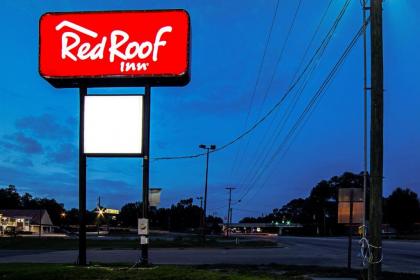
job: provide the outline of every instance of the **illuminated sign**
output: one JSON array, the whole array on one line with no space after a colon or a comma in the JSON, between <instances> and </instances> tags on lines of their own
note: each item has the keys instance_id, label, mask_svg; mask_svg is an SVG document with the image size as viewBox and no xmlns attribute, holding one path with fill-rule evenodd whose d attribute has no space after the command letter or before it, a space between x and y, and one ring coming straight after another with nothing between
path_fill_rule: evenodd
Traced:
<instances>
[{"instance_id":1,"label":"illuminated sign","mask_svg":"<svg viewBox=\"0 0 420 280\"><path fill-rule=\"evenodd\" d=\"M121 212L120 211L116 209L111 209L107 208L107 210L106 208L104 212L107 214L116 215L117 215Z\"/></svg>"},{"instance_id":2,"label":"illuminated sign","mask_svg":"<svg viewBox=\"0 0 420 280\"><path fill-rule=\"evenodd\" d=\"M184 85L189 82L189 41L190 33L189 14L183 10L157 10L155 11L124 11L100 12L48 13L43 15L40 20L40 37L39 68L40 74L54 86L59 87L125 86Z\"/></svg>"},{"instance_id":3,"label":"illuminated sign","mask_svg":"<svg viewBox=\"0 0 420 280\"><path fill-rule=\"evenodd\" d=\"M346 224L350 224L350 216L352 216L352 224L362 224L363 222L364 209L363 194L363 190L360 188L339 188L338 193L338 223ZM352 213L351 213L350 209L352 207Z\"/></svg>"},{"instance_id":4,"label":"illuminated sign","mask_svg":"<svg viewBox=\"0 0 420 280\"><path fill-rule=\"evenodd\" d=\"M162 189L160 188L150 188L149 191L149 205L152 206L156 207L158 206L160 202L161 192Z\"/></svg>"},{"instance_id":5,"label":"illuminated sign","mask_svg":"<svg viewBox=\"0 0 420 280\"><path fill-rule=\"evenodd\" d=\"M142 153L142 138L143 116L143 97L139 95L87 95L85 99L84 124L84 153L89 156L140 156Z\"/></svg>"}]
</instances>

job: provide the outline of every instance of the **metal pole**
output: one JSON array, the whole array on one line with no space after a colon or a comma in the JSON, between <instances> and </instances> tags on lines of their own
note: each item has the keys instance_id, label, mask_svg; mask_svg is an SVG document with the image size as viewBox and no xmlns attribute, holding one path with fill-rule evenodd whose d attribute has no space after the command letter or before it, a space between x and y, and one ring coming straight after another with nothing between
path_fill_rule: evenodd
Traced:
<instances>
[{"instance_id":1,"label":"metal pole","mask_svg":"<svg viewBox=\"0 0 420 280\"><path fill-rule=\"evenodd\" d=\"M100 228L100 224L99 226L100 220L100 208L101 210L100 203L100 196L98 196L98 199L97 210L98 208L97 212L98 210L97 219L97 234L99 237Z\"/></svg>"},{"instance_id":2,"label":"metal pole","mask_svg":"<svg viewBox=\"0 0 420 280\"><path fill-rule=\"evenodd\" d=\"M382 190L383 168L383 61L382 18L382 0L371 0L371 93L371 143L370 166L371 176L369 217L369 242L372 247L372 258L369 264L368 275L368 280L379 279L381 272L382 246L381 232L382 216Z\"/></svg>"},{"instance_id":3,"label":"metal pole","mask_svg":"<svg viewBox=\"0 0 420 280\"><path fill-rule=\"evenodd\" d=\"M143 179L142 202L143 200L142 218L148 219L149 213L149 164L150 142L150 110L151 88L148 86L145 87L144 101L143 108L144 106L143 133ZM148 236L146 236L147 240L146 244L141 244L141 265L148 265Z\"/></svg>"},{"instance_id":4,"label":"metal pole","mask_svg":"<svg viewBox=\"0 0 420 280\"><path fill-rule=\"evenodd\" d=\"M206 213L207 201L208 183L208 174L209 156L209 148L205 148L207 149L206 158L206 166L205 183L205 187L204 200L203 219L203 239L205 242L206 230Z\"/></svg>"},{"instance_id":5,"label":"metal pole","mask_svg":"<svg viewBox=\"0 0 420 280\"><path fill-rule=\"evenodd\" d=\"M84 120L85 98L87 94L87 87L81 87L79 91L80 93L80 110L79 139L79 249L78 264L84 266L86 265L86 157L84 153Z\"/></svg>"},{"instance_id":6,"label":"metal pole","mask_svg":"<svg viewBox=\"0 0 420 280\"><path fill-rule=\"evenodd\" d=\"M350 200L349 219L349 229L348 248L348 262L347 266L349 271L351 271L351 263L352 245L352 235L353 217L353 205L354 195L353 188L350 192Z\"/></svg>"}]
</instances>

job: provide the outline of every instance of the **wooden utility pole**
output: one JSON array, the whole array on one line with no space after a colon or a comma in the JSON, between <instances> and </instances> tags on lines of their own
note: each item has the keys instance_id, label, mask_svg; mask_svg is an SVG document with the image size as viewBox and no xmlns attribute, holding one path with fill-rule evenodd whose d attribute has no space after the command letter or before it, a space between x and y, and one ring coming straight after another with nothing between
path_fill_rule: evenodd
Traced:
<instances>
[{"instance_id":1,"label":"wooden utility pole","mask_svg":"<svg viewBox=\"0 0 420 280\"><path fill-rule=\"evenodd\" d=\"M236 189L233 187L226 187L228 188L224 188L229 191L228 208L227 225L227 238L229 235L229 233L232 215L231 202L231 198L232 190Z\"/></svg>"},{"instance_id":2,"label":"wooden utility pole","mask_svg":"<svg viewBox=\"0 0 420 280\"><path fill-rule=\"evenodd\" d=\"M380 279L381 270L382 250L381 230L382 220L382 190L383 168L383 50L382 27L382 0L371 0L371 93L371 134L370 161L371 181L369 213L369 242L371 246L371 259L368 270L368 279L373 280Z\"/></svg>"}]
</instances>

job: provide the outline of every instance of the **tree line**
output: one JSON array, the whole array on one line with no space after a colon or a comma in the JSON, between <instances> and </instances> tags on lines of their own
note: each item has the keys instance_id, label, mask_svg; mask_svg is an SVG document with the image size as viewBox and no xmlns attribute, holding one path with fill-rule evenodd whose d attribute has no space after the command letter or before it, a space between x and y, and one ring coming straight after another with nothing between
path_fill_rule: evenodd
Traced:
<instances>
[{"instance_id":1,"label":"tree line","mask_svg":"<svg viewBox=\"0 0 420 280\"><path fill-rule=\"evenodd\" d=\"M258 217L245 217L239 222L281 222L288 221L303 225L302 234L310 234L329 235L342 234L345 230L345 226L337 223L338 207L338 190L341 188L363 188L363 173L357 174L346 172L339 176L335 176L327 180L320 181L311 191L308 197L293 199L282 207L273 209L271 213L267 215ZM420 223L420 202L417 194L408 188L396 188L389 196L383 198L383 223L388 224L400 233L408 233L413 231L416 223ZM369 192L368 191L365 206L369 200ZM369 210L366 206L367 214L369 218ZM367 188L369 191L369 182ZM370 181L368 176L368 182Z\"/></svg>"},{"instance_id":2,"label":"tree line","mask_svg":"<svg viewBox=\"0 0 420 280\"><path fill-rule=\"evenodd\" d=\"M313 187L308 197L293 199L281 207L273 209L271 214L258 217L245 217L240 222L249 222L280 223L288 222L297 223L303 226L299 233L311 235L333 235L345 233L345 226L337 223L338 207L337 197L339 188L363 188L363 173L357 174L346 172L339 176L335 176L327 180L322 180ZM74 208L66 210L63 204L58 202L54 199L42 198L34 198L30 193L19 194L14 185L0 189L0 209L46 209L49 214L54 225L65 226L78 225L78 209ZM420 205L418 195L410 189L397 188L387 197L383 199L383 223L389 224L399 232L404 233L414 231L416 223L420 223ZM149 215L151 229L157 229L175 231L198 231L201 226L200 220L202 213L202 209L193 203L193 198L185 198L167 208L161 208L151 207ZM87 223L99 225L106 224L111 226L128 227L133 228L137 227L137 219L142 216L142 202L132 202L124 205L116 219L112 219L108 216L99 216L96 208L87 212ZM224 222L221 217L207 216L207 228L215 232L220 230L220 224ZM367 201L369 201L369 193L367 193Z\"/></svg>"},{"instance_id":3,"label":"tree line","mask_svg":"<svg viewBox=\"0 0 420 280\"><path fill-rule=\"evenodd\" d=\"M58 202L54 199L42 198L34 198L31 194L27 193L20 195L14 185L9 185L8 187L0 188L0 209L43 209L47 210L54 225L66 227L72 225L77 225L79 222L79 213L78 209L74 208L67 210L64 208L64 204ZM193 198L183 199L169 208L161 208L151 207L149 213L150 225L152 229L156 229L176 231L197 231L200 227L200 218L202 214L201 208L193 204ZM106 215L98 215L98 209L87 210L86 216L87 224L94 225L104 225L135 228L137 227L137 219L142 216L142 203L138 202L126 203L121 209L120 214L114 219ZM206 222L208 230L215 232L222 230L219 225L224 221L219 217L207 216Z\"/></svg>"}]
</instances>

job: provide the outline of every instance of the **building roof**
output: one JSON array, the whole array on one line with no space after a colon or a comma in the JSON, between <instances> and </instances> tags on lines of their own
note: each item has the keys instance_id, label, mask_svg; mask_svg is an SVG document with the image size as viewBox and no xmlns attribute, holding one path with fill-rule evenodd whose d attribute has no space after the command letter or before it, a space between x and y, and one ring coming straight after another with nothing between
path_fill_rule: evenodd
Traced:
<instances>
[{"instance_id":1,"label":"building roof","mask_svg":"<svg viewBox=\"0 0 420 280\"><path fill-rule=\"evenodd\" d=\"M52 225L52 223L48 213L47 210L43 209L2 209L4 210L0 210L0 214L4 216L4 217L17 218L29 218L31 224L40 224L41 220L43 225Z\"/></svg>"},{"instance_id":2,"label":"building roof","mask_svg":"<svg viewBox=\"0 0 420 280\"><path fill-rule=\"evenodd\" d=\"M272 223L231 223L229 224L225 223L222 225L231 227L245 227L258 228L256 227L263 228L289 228L302 227L302 225L301 224L293 223L289 224L277 223L278 224Z\"/></svg>"}]
</instances>

